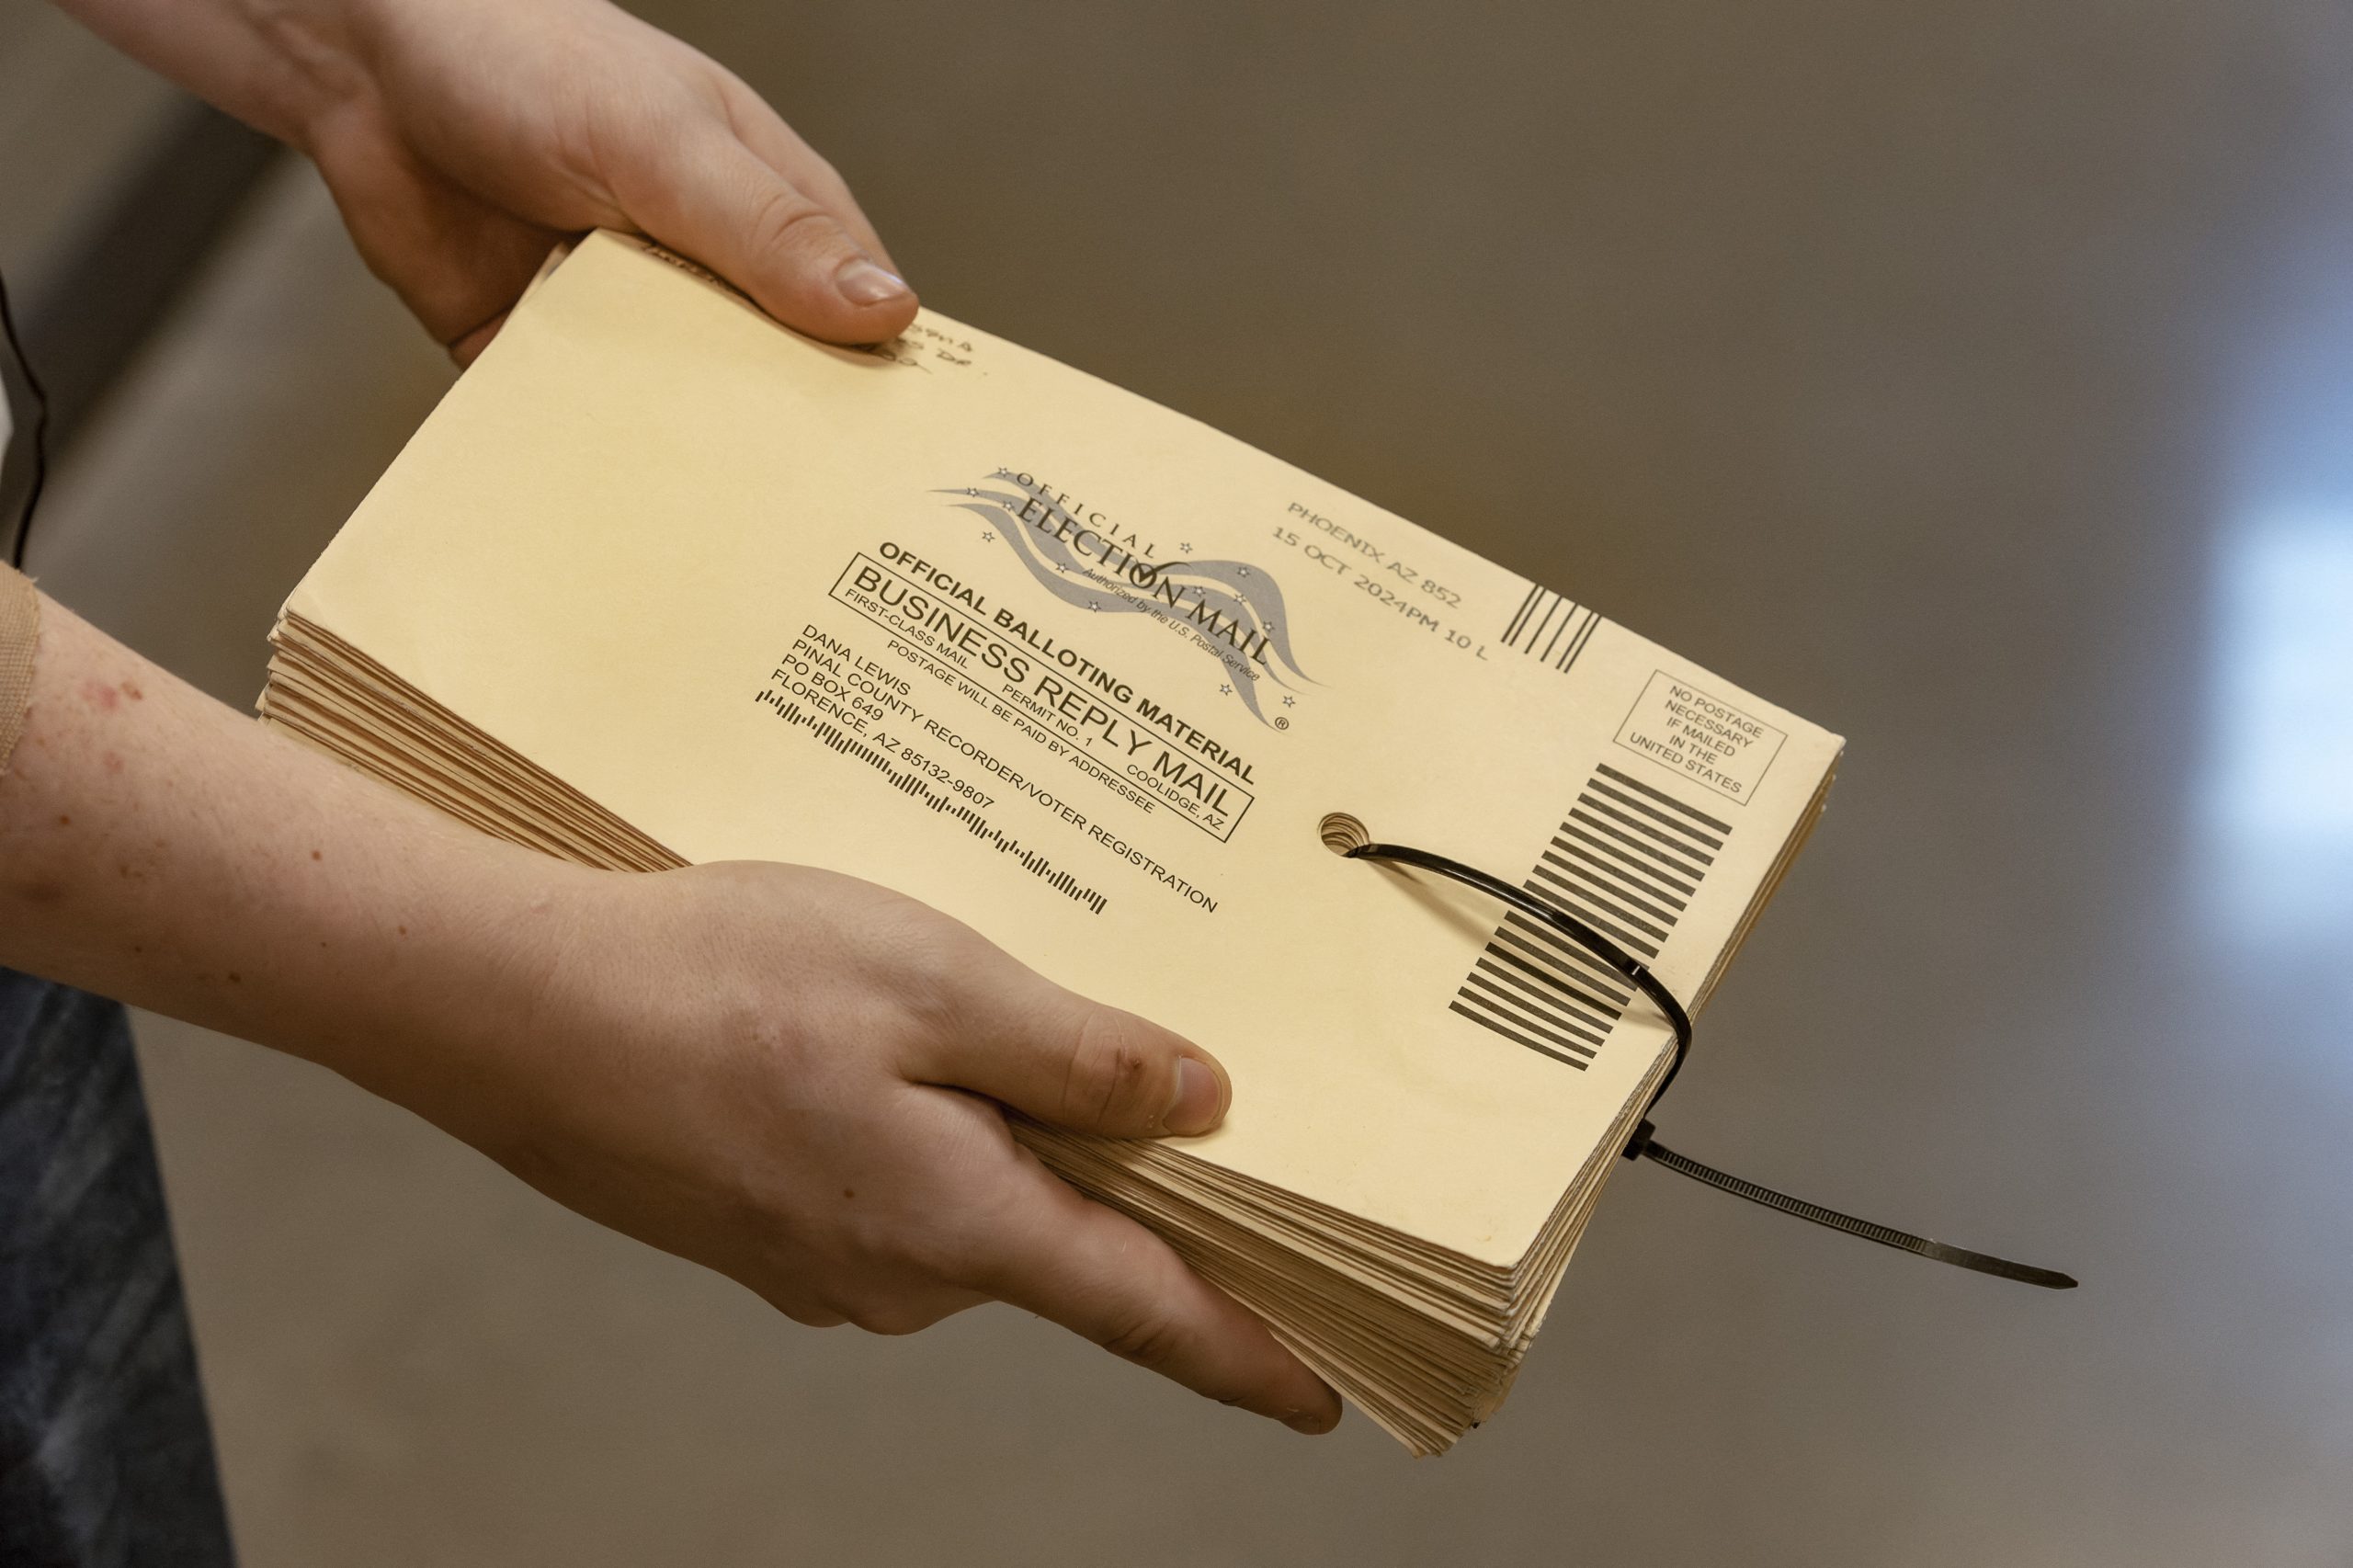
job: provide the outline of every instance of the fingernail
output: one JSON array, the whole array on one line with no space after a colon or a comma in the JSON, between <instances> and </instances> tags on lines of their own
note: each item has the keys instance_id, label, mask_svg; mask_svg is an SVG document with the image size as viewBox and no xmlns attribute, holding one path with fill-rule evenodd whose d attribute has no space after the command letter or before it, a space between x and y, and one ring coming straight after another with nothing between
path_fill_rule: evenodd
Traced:
<instances>
[{"instance_id":1,"label":"fingernail","mask_svg":"<svg viewBox=\"0 0 2353 1568\"><path fill-rule=\"evenodd\" d=\"M1204 1133L1216 1124L1221 1109L1222 1088L1215 1072L1204 1063L1188 1056L1178 1059L1176 1094L1163 1123L1169 1131L1180 1134Z\"/></svg>"},{"instance_id":2,"label":"fingernail","mask_svg":"<svg viewBox=\"0 0 2353 1568\"><path fill-rule=\"evenodd\" d=\"M1336 1425L1336 1421L1328 1421L1303 1412L1285 1419L1285 1424L1296 1432L1311 1436L1322 1436L1334 1429Z\"/></svg>"},{"instance_id":3,"label":"fingernail","mask_svg":"<svg viewBox=\"0 0 2353 1568\"><path fill-rule=\"evenodd\" d=\"M911 292L904 280L868 258L859 256L844 264L835 273L835 281L837 291L851 303L860 306L878 305L907 297Z\"/></svg>"}]
</instances>

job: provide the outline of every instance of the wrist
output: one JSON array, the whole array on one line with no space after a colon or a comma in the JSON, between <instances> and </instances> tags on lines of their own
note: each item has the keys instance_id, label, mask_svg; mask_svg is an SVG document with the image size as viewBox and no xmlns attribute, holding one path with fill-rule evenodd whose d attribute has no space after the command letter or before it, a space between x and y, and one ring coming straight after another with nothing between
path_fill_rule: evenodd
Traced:
<instances>
[{"instance_id":1,"label":"wrist","mask_svg":"<svg viewBox=\"0 0 2353 1568\"><path fill-rule=\"evenodd\" d=\"M324 912L296 911L295 924L329 934L315 966L265 1002L272 1009L247 1036L323 1065L478 1146L489 1147L518 1102L536 1096L555 1065L544 1060L554 993L581 938L582 918L624 875L581 868L449 824L428 823L423 835L392 836L388 860L363 854Z\"/></svg>"},{"instance_id":2,"label":"wrist","mask_svg":"<svg viewBox=\"0 0 2353 1568\"><path fill-rule=\"evenodd\" d=\"M343 107L368 95L371 87L369 56L380 0L228 0L249 43L238 88L220 106L307 154L313 153L319 127Z\"/></svg>"}]
</instances>

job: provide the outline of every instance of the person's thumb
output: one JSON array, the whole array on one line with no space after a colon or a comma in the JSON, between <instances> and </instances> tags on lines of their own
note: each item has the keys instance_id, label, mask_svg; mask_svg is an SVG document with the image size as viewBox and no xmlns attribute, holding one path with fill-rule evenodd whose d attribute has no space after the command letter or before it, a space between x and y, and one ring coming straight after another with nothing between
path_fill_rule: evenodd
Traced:
<instances>
[{"instance_id":1,"label":"person's thumb","mask_svg":"<svg viewBox=\"0 0 2353 1568\"><path fill-rule=\"evenodd\" d=\"M988 975L953 1010L942 1035L925 1052L918 1071L925 1079L984 1094L1039 1119L1071 1129L1120 1137L1203 1134L1222 1120L1232 1092L1223 1068L1199 1046L1132 1013L1087 1000L1007 960L1004 971Z\"/></svg>"},{"instance_id":2,"label":"person's thumb","mask_svg":"<svg viewBox=\"0 0 2353 1568\"><path fill-rule=\"evenodd\" d=\"M625 180L616 172L615 193L631 220L655 241L682 252L719 273L786 325L830 341L853 345L886 341L903 332L915 317L918 300L904 281L868 253L832 212L775 171L733 136L715 130L663 143L641 178Z\"/></svg>"}]
</instances>

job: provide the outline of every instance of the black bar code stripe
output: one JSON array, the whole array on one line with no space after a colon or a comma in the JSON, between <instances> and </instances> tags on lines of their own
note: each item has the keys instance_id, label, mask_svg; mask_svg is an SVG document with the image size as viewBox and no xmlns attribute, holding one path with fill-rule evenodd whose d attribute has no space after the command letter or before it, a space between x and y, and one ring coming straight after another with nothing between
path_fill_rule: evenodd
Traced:
<instances>
[{"instance_id":1,"label":"black bar code stripe","mask_svg":"<svg viewBox=\"0 0 2353 1568\"><path fill-rule=\"evenodd\" d=\"M1611 876L1608 868L1592 862L1591 856L1573 859L1549 846L1541 853L1541 862L1556 870L1589 882L1621 903L1670 925L1686 906L1685 902L1660 894L1658 904L1640 894L1649 892L1622 872Z\"/></svg>"},{"instance_id":2,"label":"black bar code stripe","mask_svg":"<svg viewBox=\"0 0 2353 1568\"><path fill-rule=\"evenodd\" d=\"M1545 1010L1503 993L1476 972L1469 978L1461 997L1466 1004L1494 1014L1560 1049L1588 1057L1597 1053L1597 1045L1574 1039L1536 1015Z\"/></svg>"},{"instance_id":3,"label":"black bar code stripe","mask_svg":"<svg viewBox=\"0 0 2353 1568\"><path fill-rule=\"evenodd\" d=\"M1508 997L1518 994L1550 1011L1557 1010L1557 994L1541 983L1506 968L1491 958L1483 955L1473 968L1508 989L1498 993ZM1606 1037L1607 1023L1597 1019L1599 1028L1589 1025L1579 1027L1563 1022L1558 1026L1597 1047ZM1491 983L1487 989L1496 989Z\"/></svg>"},{"instance_id":4,"label":"black bar code stripe","mask_svg":"<svg viewBox=\"0 0 2353 1568\"><path fill-rule=\"evenodd\" d=\"M1626 922L1604 913L1596 900L1580 900L1570 888L1548 888L1531 878L1526 887L1540 900L1550 900L1624 949L1631 949L1640 959L1657 959L1660 945L1626 928Z\"/></svg>"},{"instance_id":5,"label":"black bar code stripe","mask_svg":"<svg viewBox=\"0 0 2353 1568\"><path fill-rule=\"evenodd\" d=\"M1584 1070L1586 1064L1585 1061L1542 1044L1499 1022L1472 1010L1458 999L1449 1005L1451 1010L1507 1040L1579 1070Z\"/></svg>"},{"instance_id":6,"label":"black bar code stripe","mask_svg":"<svg viewBox=\"0 0 2353 1568\"><path fill-rule=\"evenodd\" d=\"M1531 640L1540 631L1544 621L1550 617L1556 603L1554 597L1540 589L1534 601L1518 623L1511 640L1511 645L1519 646L1524 640Z\"/></svg>"},{"instance_id":7,"label":"black bar code stripe","mask_svg":"<svg viewBox=\"0 0 2353 1568\"><path fill-rule=\"evenodd\" d=\"M1683 881L1675 884L1696 891L1696 882L1705 874L1703 869L1685 865L1670 858L1661 849L1633 837L1592 814L1583 801L1572 811L1570 820L1583 827L1600 834L1643 858L1631 861L1637 865L1656 862L1652 874L1658 875L1661 868L1676 871Z\"/></svg>"},{"instance_id":8,"label":"black bar code stripe","mask_svg":"<svg viewBox=\"0 0 2353 1568\"><path fill-rule=\"evenodd\" d=\"M1586 783L1521 884L1531 893L1576 918L1646 962L1658 957L1732 830L1649 787L1636 785L1603 765ZM1517 910L1507 910L1448 1003L1450 1010L1506 1040L1579 1067L1598 1055L1635 996L1625 978L1560 930ZM1529 649L1572 660L1597 617L1554 621L1565 600L1536 611L1531 602L1519 616ZM1658 811L1653 801L1681 814Z\"/></svg>"},{"instance_id":9,"label":"black bar code stripe","mask_svg":"<svg viewBox=\"0 0 2353 1568\"><path fill-rule=\"evenodd\" d=\"M1554 666L1564 672L1572 666L1592 635L1600 619L1598 611L1588 611L1586 619Z\"/></svg>"},{"instance_id":10,"label":"black bar code stripe","mask_svg":"<svg viewBox=\"0 0 2353 1568\"><path fill-rule=\"evenodd\" d=\"M1608 999L1611 1014L1629 1004L1632 993L1620 974L1580 946L1571 942L1548 925L1540 925L1518 915L1506 916L1505 927L1522 941L1534 943L1536 951L1584 981Z\"/></svg>"},{"instance_id":11,"label":"black bar code stripe","mask_svg":"<svg viewBox=\"0 0 2353 1568\"><path fill-rule=\"evenodd\" d=\"M1531 949L1517 946L1518 938L1509 933L1499 933L1483 956L1518 964L1524 971L1541 977L1553 999L1552 1010L1564 1019L1605 1034L1629 1004L1626 999L1608 1001L1578 988L1573 978L1566 979L1543 966L1540 953L1532 963L1526 956Z\"/></svg>"},{"instance_id":12,"label":"black bar code stripe","mask_svg":"<svg viewBox=\"0 0 2353 1568\"><path fill-rule=\"evenodd\" d=\"M1501 642L1564 673L1572 667L1593 637L1601 619L1597 611L1587 609L1563 596L1532 585L1510 617L1501 634Z\"/></svg>"},{"instance_id":13,"label":"black bar code stripe","mask_svg":"<svg viewBox=\"0 0 2353 1568\"><path fill-rule=\"evenodd\" d=\"M1563 826L1574 826L1590 843L1601 843L1592 835L1598 833L1610 843L1600 847L1643 874L1683 892L1699 892L1699 879L1707 874L1700 867L1688 867L1653 843L1646 843L1595 816L1584 801L1578 801Z\"/></svg>"},{"instance_id":14,"label":"black bar code stripe","mask_svg":"<svg viewBox=\"0 0 2353 1568\"><path fill-rule=\"evenodd\" d=\"M1591 883L1627 909L1639 909L1654 921L1665 921L1671 926L1685 907L1681 900L1659 900L1659 904L1653 904L1628 875L1609 876L1609 869L1583 864L1549 846L1540 857L1543 866L1557 876L1571 876L1581 883ZM1661 909L1660 904L1668 904L1668 909Z\"/></svg>"},{"instance_id":15,"label":"black bar code stripe","mask_svg":"<svg viewBox=\"0 0 2353 1568\"><path fill-rule=\"evenodd\" d=\"M1570 634L1571 641L1574 642L1572 628L1578 625L1576 606L1564 600L1563 604L1569 612L1554 630L1552 638L1548 639L1541 653L1536 656L1548 662L1552 656L1553 649L1564 633Z\"/></svg>"},{"instance_id":16,"label":"black bar code stripe","mask_svg":"<svg viewBox=\"0 0 2353 1568\"><path fill-rule=\"evenodd\" d=\"M1566 671L1582 654L1603 619L1597 611L1589 621L1584 636L1563 662L1562 668Z\"/></svg>"},{"instance_id":17,"label":"black bar code stripe","mask_svg":"<svg viewBox=\"0 0 2353 1568\"><path fill-rule=\"evenodd\" d=\"M1540 586L1531 584L1528 593L1512 617L1500 640L1507 646L1512 645L1522 624L1544 592Z\"/></svg>"},{"instance_id":18,"label":"black bar code stripe","mask_svg":"<svg viewBox=\"0 0 2353 1568\"><path fill-rule=\"evenodd\" d=\"M1528 633L1527 649L1532 653L1536 645L1537 640L1542 636L1557 613L1566 606L1567 602L1554 595L1544 609L1540 618Z\"/></svg>"},{"instance_id":19,"label":"black bar code stripe","mask_svg":"<svg viewBox=\"0 0 2353 1568\"><path fill-rule=\"evenodd\" d=\"M1712 864L1714 856L1688 840L1648 824L1627 813L1595 793L1589 792L1579 797L1579 806L1605 816L1676 855L1686 857L1702 868ZM1690 874L1697 876L1703 873L1695 868Z\"/></svg>"},{"instance_id":20,"label":"black bar code stripe","mask_svg":"<svg viewBox=\"0 0 2353 1568\"><path fill-rule=\"evenodd\" d=\"M1687 895L1694 894L1697 889L1690 884L1667 876L1654 865L1639 860L1570 823L1563 823L1563 833L1611 858L1612 861L1638 869L1652 881L1662 882ZM1552 842L1564 848L1572 847L1560 837Z\"/></svg>"},{"instance_id":21,"label":"black bar code stripe","mask_svg":"<svg viewBox=\"0 0 2353 1568\"><path fill-rule=\"evenodd\" d=\"M1570 835L1553 838L1546 852L1574 858L1679 913L1687 904L1687 899L1667 889L1678 888L1687 895L1694 890L1666 875L1655 866L1642 862L1566 823Z\"/></svg>"},{"instance_id":22,"label":"black bar code stripe","mask_svg":"<svg viewBox=\"0 0 2353 1568\"><path fill-rule=\"evenodd\" d=\"M1525 953L1530 960L1546 968L1547 975L1567 987L1578 1000L1606 1019L1630 1003L1633 991L1622 975L1577 945L1567 943L1552 926L1507 915L1495 934L1495 942Z\"/></svg>"},{"instance_id":23,"label":"black bar code stripe","mask_svg":"<svg viewBox=\"0 0 2353 1568\"><path fill-rule=\"evenodd\" d=\"M1597 773L1620 785L1632 789L1655 801L1677 811L1722 835L1729 835L1732 830L1729 824L1704 813L1653 787L1626 775L1608 764L1599 764Z\"/></svg>"},{"instance_id":24,"label":"black bar code stripe","mask_svg":"<svg viewBox=\"0 0 2353 1568\"><path fill-rule=\"evenodd\" d=\"M1528 884L1531 891L1546 890L1543 895L1554 901L1600 910L1618 923L1628 926L1654 941L1664 941L1673 922L1664 926L1640 917L1598 889L1569 879L1549 864L1540 864L1532 869Z\"/></svg>"},{"instance_id":25,"label":"black bar code stripe","mask_svg":"<svg viewBox=\"0 0 2353 1568\"><path fill-rule=\"evenodd\" d=\"M1540 1000L1516 994L1500 987L1485 972L1473 971L1459 994L1468 1004L1495 1014L1563 1049L1591 1056L1597 1049L1601 1038L1587 1031L1570 1031L1553 1020L1549 1006Z\"/></svg>"},{"instance_id":26,"label":"black bar code stripe","mask_svg":"<svg viewBox=\"0 0 2353 1568\"><path fill-rule=\"evenodd\" d=\"M1575 610L1563 600L1564 607L1569 608L1570 613L1563 619L1558 626L1553 627L1551 636L1546 639L1541 649L1538 649L1532 638L1529 651L1540 659L1549 659L1552 647L1559 638L1563 631L1574 622Z\"/></svg>"},{"instance_id":27,"label":"black bar code stripe","mask_svg":"<svg viewBox=\"0 0 2353 1568\"><path fill-rule=\"evenodd\" d=\"M1626 977L1582 949L1576 949L1576 956L1559 950L1560 933L1548 926L1505 921L1494 934L1500 949L1506 946L1523 952L1540 965L1549 965L1545 978L1568 990L1576 1000L1598 1013L1605 1023L1633 997L1633 987L1626 983Z\"/></svg>"},{"instance_id":28,"label":"black bar code stripe","mask_svg":"<svg viewBox=\"0 0 2353 1568\"><path fill-rule=\"evenodd\" d=\"M1570 605L1570 614L1556 630L1553 638L1548 642L1539 657L1550 662L1556 645L1562 645L1564 655L1567 647L1574 646L1578 633L1582 631L1583 623L1574 606ZM1563 645L1561 641L1565 634L1567 642Z\"/></svg>"},{"instance_id":29,"label":"black bar code stripe","mask_svg":"<svg viewBox=\"0 0 2353 1568\"><path fill-rule=\"evenodd\" d=\"M1611 999L1609 1008L1612 1017L1629 1002L1631 990L1622 990L1623 978L1581 947L1571 943L1548 926L1540 926L1515 914L1506 917L1505 928L1524 941L1533 940L1540 953L1549 953L1550 959L1594 985Z\"/></svg>"},{"instance_id":30,"label":"black bar code stripe","mask_svg":"<svg viewBox=\"0 0 2353 1568\"><path fill-rule=\"evenodd\" d=\"M1677 836L1700 845L1711 850L1721 850L1724 845L1722 838L1705 833L1597 779L1590 788L1596 799L1606 799L1652 820Z\"/></svg>"},{"instance_id":31,"label":"black bar code stripe","mask_svg":"<svg viewBox=\"0 0 2353 1568\"><path fill-rule=\"evenodd\" d=\"M1509 931L1499 931L1480 961L1491 960L1537 979L1563 1015L1606 1032L1617 1012L1622 1009L1623 1000L1612 1003L1579 989L1572 977L1565 977L1541 966L1542 955L1522 946Z\"/></svg>"},{"instance_id":32,"label":"black bar code stripe","mask_svg":"<svg viewBox=\"0 0 2353 1568\"><path fill-rule=\"evenodd\" d=\"M1540 866L1530 872L1530 886L1541 881L1550 891L1546 896L1600 910L1611 915L1618 923L1640 931L1654 942L1664 940L1668 933L1667 928L1642 919L1589 887L1571 881L1548 866Z\"/></svg>"}]
</instances>

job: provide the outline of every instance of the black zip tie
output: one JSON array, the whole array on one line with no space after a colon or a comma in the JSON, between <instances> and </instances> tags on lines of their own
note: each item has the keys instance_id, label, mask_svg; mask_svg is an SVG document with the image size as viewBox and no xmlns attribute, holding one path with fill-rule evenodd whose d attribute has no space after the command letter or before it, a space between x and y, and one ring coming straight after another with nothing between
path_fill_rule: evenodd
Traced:
<instances>
[{"instance_id":1,"label":"black zip tie","mask_svg":"<svg viewBox=\"0 0 2353 1568\"><path fill-rule=\"evenodd\" d=\"M2078 1282L2071 1276L1918 1236L1818 1206L1730 1175L1685 1156L1653 1141L1653 1124L1644 1119L1623 1152L1626 1159L1647 1158L1691 1178L1749 1201L1865 1240L1971 1270L2052 1290L2075 1290Z\"/></svg>"},{"instance_id":2,"label":"black zip tie","mask_svg":"<svg viewBox=\"0 0 2353 1568\"><path fill-rule=\"evenodd\" d=\"M1688 1177L1756 1204L1853 1236L1952 1266L2047 1289L2066 1290L2078 1286L2071 1276L1921 1237L1815 1205L1717 1170L1655 1142L1652 1122L1643 1119L1622 1153L1628 1160L1649 1159ZM1367 842L1343 847L1326 839L1347 858L1388 861L1426 869L1475 888L1557 929L1631 983L1658 1007L1675 1031L1675 1056L1649 1102L1653 1108L1680 1071L1691 1045L1693 1028L1688 1011L1647 967L1574 915L1526 891L1451 858L1404 846Z\"/></svg>"}]
</instances>

